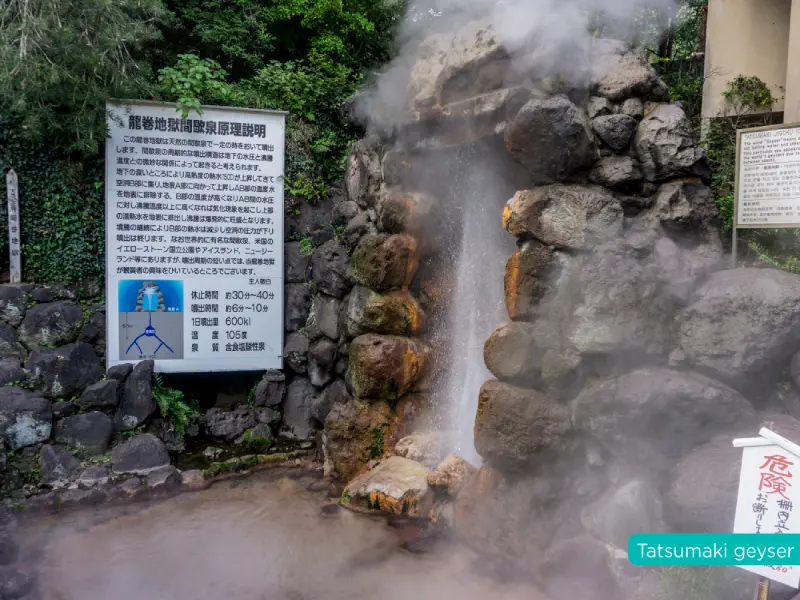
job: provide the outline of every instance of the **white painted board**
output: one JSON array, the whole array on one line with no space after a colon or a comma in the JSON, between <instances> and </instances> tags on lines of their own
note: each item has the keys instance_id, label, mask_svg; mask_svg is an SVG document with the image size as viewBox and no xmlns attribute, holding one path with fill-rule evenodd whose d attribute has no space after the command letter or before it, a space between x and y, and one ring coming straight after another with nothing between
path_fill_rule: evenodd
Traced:
<instances>
[{"instance_id":1,"label":"white painted board","mask_svg":"<svg viewBox=\"0 0 800 600\"><path fill-rule=\"evenodd\" d=\"M795 479L800 479L800 458L778 445L744 446L733 533L800 533L800 494L797 489L800 485ZM753 573L796 588L800 587L800 566L749 566L741 568Z\"/></svg>"},{"instance_id":2,"label":"white painted board","mask_svg":"<svg viewBox=\"0 0 800 600\"><path fill-rule=\"evenodd\" d=\"M739 135L737 173L736 228L760 228L800 226L800 127L792 125L741 131Z\"/></svg>"},{"instance_id":3,"label":"white painted board","mask_svg":"<svg viewBox=\"0 0 800 600\"><path fill-rule=\"evenodd\" d=\"M18 176L12 168L6 175L8 217L9 237L9 271L11 283L21 283L21 231L20 226L19 187Z\"/></svg>"},{"instance_id":4,"label":"white painted board","mask_svg":"<svg viewBox=\"0 0 800 600\"><path fill-rule=\"evenodd\" d=\"M110 138L106 150L106 221L108 366L153 358L157 371L182 373L282 369L283 325L283 216L285 113L209 107L182 120L174 105L145 102L108 104Z\"/></svg>"}]
</instances>

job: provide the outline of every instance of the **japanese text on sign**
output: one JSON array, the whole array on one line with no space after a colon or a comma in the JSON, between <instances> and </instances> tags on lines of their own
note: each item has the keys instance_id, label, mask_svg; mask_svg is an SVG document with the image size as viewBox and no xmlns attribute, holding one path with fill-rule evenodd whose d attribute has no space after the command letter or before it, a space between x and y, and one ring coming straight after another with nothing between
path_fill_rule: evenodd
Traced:
<instances>
[{"instance_id":1,"label":"japanese text on sign","mask_svg":"<svg viewBox=\"0 0 800 600\"><path fill-rule=\"evenodd\" d=\"M738 180L736 204L736 227L748 228L800 225L800 127L790 127L755 131L745 131L740 134L739 156L737 160Z\"/></svg>"},{"instance_id":2,"label":"japanese text on sign","mask_svg":"<svg viewBox=\"0 0 800 600\"><path fill-rule=\"evenodd\" d=\"M251 370L281 367L283 307L283 207L284 117L282 113L205 107L200 115L181 120L173 105L135 103L128 109L120 105L109 105L111 136L107 143L106 180L107 208L107 269L109 309L109 365L154 358L157 370L172 372Z\"/></svg>"},{"instance_id":3,"label":"japanese text on sign","mask_svg":"<svg viewBox=\"0 0 800 600\"><path fill-rule=\"evenodd\" d=\"M794 502L798 499L795 491L794 470L800 462L799 458L778 445L744 447L734 528L734 533L753 533L776 534L800 532L800 523L794 510ZM797 587L800 576L800 566L766 566L742 567L747 570L768 578Z\"/></svg>"}]
</instances>

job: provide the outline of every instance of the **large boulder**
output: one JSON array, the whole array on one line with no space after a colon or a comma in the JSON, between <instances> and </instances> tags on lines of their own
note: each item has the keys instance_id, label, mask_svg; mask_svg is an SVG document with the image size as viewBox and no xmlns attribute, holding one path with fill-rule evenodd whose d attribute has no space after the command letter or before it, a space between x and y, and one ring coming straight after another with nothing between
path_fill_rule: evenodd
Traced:
<instances>
[{"instance_id":1,"label":"large boulder","mask_svg":"<svg viewBox=\"0 0 800 600\"><path fill-rule=\"evenodd\" d=\"M393 400L405 394L417 380L425 374L428 362L428 348L417 340L395 336L384 336L373 334L366 334L355 339L349 346L349 356L355 397L388 400Z\"/></svg>"},{"instance_id":2,"label":"large boulder","mask_svg":"<svg viewBox=\"0 0 800 600\"><path fill-rule=\"evenodd\" d=\"M437 492L441 494L455 499L469 480L476 473L476 468L464 459L454 454L450 454L442 460L435 470L429 473L427 479L428 485Z\"/></svg>"},{"instance_id":3,"label":"large boulder","mask_svg":"<svg viewBox=\"0 0 800 600\"><path fill-rule=\"evenodd\" d=\"M642 53L628 50L624 45L606 40L596 40L592 53L594 58L593 69L594 73L593 82L597 95L615 102L621 102L632 97L658 102L669 101L669 90Z\"/></svg>"},{"instance_id":4,"label":"large boulder","mask_svg":"<svg viewBox=\"0 0 800 600\"><path fill-rule=\"evenodd\" d=\"M88 386L75 403L83 410L113 410L117 408L123 387L121 383L114 379L107 379Z\"/></svg>"},{"instance_id":5,"label":"large boulder","mask_svg":"<svg viewBox=\"0 0 800 600\"><path fill-rule=\"evenodd\" d=\"M1 387L0 392L0 438L12 451L46 441L50 438L53 416L50 403L39 395L19 387Z\"/></svg>"},{"instance_id":6,"label":"large boulder","mask_svg":"<svg viewBox=\"0 0 800 600\"><path fill-rule=\"evenodd\" d=\"M714 273L693 293L690 305L677 317L677 346L691 364L741 389L757 390L761 384L789 366L792 357L800 348L800 339L794 334L800 323L800 276L782 271L767 269L741 268Z\"/></svg>"},{"instance_id":7,"label":"large boulder","mask_svg":"<svg viewBox=\"0 0 800 600\"><path fill-rule=\"evenodd\" d=\"M212 437L228 441L232 441L240 437L248 430L256 426L257 422L254 412L247 406L242 405L230 411L225 411L220 408L215 408L209 409L206 413L206 424Z\"/></svg>"},{"instance_id":8,"label":"large boulder","mask_svg":"<svg viewBox=\"0 0 800 600\"><path fill-rule=\"evenodd\" d=\"M621 191L634 191L639 187L643 179L639 163L635 158L628 156L611 156L601 159L591 170L589 178L592 183Z\"/></svg>"},{"instance_id":9,"label":"large boulder","mask_svg":"<svg viewBox=\"0 0 800 600\"><path fill-rule=\"evenodd\" d=\"M83 313L79 306L68 302L59 301L51 303L37 305L27 311L18 332L21 342L30 350L42 347L52 348L69 344L77 340L83 326Z\"/></svg>"},{"instance_id":10,"label":"large boulder","mask_svg":"<svg viewBox=\"0 0 800 600\"><path fill-rule=\"evenodd\" d=\"M420 192L411 192L401 189L388 188L382 190L381 199L378 209L379 224L381 231L392 234L408 233L422 238L429 242L431 238L435 237L438 223L434 214L437 202L433 196Z\"/></svg>"},{"instance_id":11,"label":"large boulder","mask_svg":"<svg viewBox=\"0 0 800 600\"><path fill-rule=\"evenodd\" d=\"M357 510L381 512L408 517L418 517L426 515L432 504L432 495L429 491L427 480L428 470L417 462L398 456L392 456L381 462L377 466L349 482L342 495L342 504Z\"/></svg>"},{"instance_id":12,"label":"large boulder","mask_svg":"<svg viewBox=\"0 0 800 600\"><path fill-rule=\"evenodd\" d=\"M341 482L347 482L362 469L371 459L380 458L390 451L395 442L393 422L395 418L387 402L364 402L356 399L351 402L333 405L325 421L323 449L325 458L325 474Z\"/></svg>"},{"instance_id":13,"label":"large boulder","mask_svg":"<svg viewBox=\"0 0 800 600\"><path fill-rule=\"evenodd\" d=\"M421 306L408 290L398 290L382 294L374 292L363 286L356 286L350 294L346 308L346 325L348 336L355 337L368 333L407 336L416 335L422 328L424 321L424 315Z\"/></svg>"},{"instance_id":14,"label":"large boulder","mask_svg":"<svg viewBox=\"0 0 800 600\"><path fill-rule=\"evenodd\" d=\"M504 277L504 293L506 309L510 318L514 320L529 320L533 318L538 301L547 293L552 290L552 267L554 260L552 249L535 240L526 241L507 261Z\"/></svg>"},{"instance_id":15,"label":"large boulder","mask_svg":"<svg viewBox=\"0 0 800 600\"><path fill-rule=\"evenodd\" d=\"M355 202L362 208L374 207L377 202L381 181L381 162L374 139L362 139L354 145L348 158L345 179L345 183L349 200Z\"/></svg>"},{"instance_id":16,"label":"large boulder","mask_svg":"<svg viewBox=\"0 0 800 600\"><path fill-rule=\"evenodd\" d=\"M115 417L115 425L118 430L123 431L134 429L143 423L155 413L157 406L152 393L152 380L155 361L147 360L137 363L132 372L126 380L121 401Z\"/></svg>"},{"instance_id":17,"label":"large boulder","mask_svg":"<svg viewBox=\"0 0 800 600\"><path fill-rule=\"evenodd\" d=\"M77 454L81 456L90 456L104 453L108 448L114 428L112 420L102 412L94 411L65 418L57 423L55 428L54 439L57 443L70 448Z\"/></svg>"},{"instance_id":18,"label":"large boulder","mask_svg":"<svg viewBox=\"0 0 800 600\"><path fill-rule=\"evenodd\" d=\"M520 322L513 322L497 327L484 344L484 362L491 373L500 380L523 385L535 383L538 378L543 351L535 341L536 328L528 323Z\"/></svg>"},{"instance_id":19,"label":"large boulder","mask_svg":"<svg viewBox=\"0 0 800 600\"><path fill-rule=\"evenodd\" d=\"M313 297L311 308L306 327L306 334L311 341L316 340L323 336L333 340L339 340L339 317L342 301L336 298L322 294L318 294Z\"/></svg>"},{"instance_id":20,"label":"large boulder","mask_svg":"<svg viewBox=\"0 0 800 600\"><path fill-rule=\"evenodd\" d=\"M719 226L719 210L715 203L712 190L703 184L687 182L671 182L661 186L655 197L654 205L650 213L651 222L662 226L668 233L680 236L700 232L706 232Z\"/></svg>"},{"instance_id":21,"label":"large boulder","mask_svg":"<svg viewBox=\"0 0 800 600\"><path fill-rule=\"evenodd\" d=\"M312 408L317 391L307 378L296 378L288 387L283 409L283 424L282 435L293 439L306 440L313 436L314 426L312 419Z\"/></svg>"},{"instance_id":22,"label":"large boulder","mask_svg":"<svg viewBox=\"0 0 800 600\"><path fill-rule=\"evenodd\" d=\"M285 295L284 324L286 331L291 332L297 331L305 327L310 311L312 298L312 294L310 286L306 284L288 284L284 286Z\"/></svg>"},{"instance_id":23,"label":"large boulder","mask_svg":"<svg viewBox=\"0 0 800 600\"><path fill-rule=\"evenodd\" d=\"M144 433L131 438L125 442L116 446L112 450L112 469L115 474L129 473L145 475L152 471L169 465L169 455L163 442L152 434Z\"/></svg>"},{"instance_id":24,"label":"large boulder","mask_svg":"<svg viewBox=\"0 0 800 600\"><path fill-rule=\"evenodd\" d=\"M20 287L12 285L0 285L0 322L16 327L21 323L25 315L26 310L25 303L25 295L23 291Z\"/></svg>"},{"instance_id":25,"label":"large boulder","mask_svg":"<svg viewBox=\"0 0 800 600\"><path fill-rule=\"evenodd\" d=\"M534 184L539 185L566 181L577 172L590 167L597 157L588 125L575 105L564 97L557 96L545 99L534 98L524 105L514 118L509 122L505 134L505 141L509 154L526 168Z\"/></svg>"},{"instance_id":26,"label":"large boulder","mask_svg":"<svg viewBox=\"0 0 800 600\"><path fill-rule=\"evenodd\" d=\"M719 382L694 372L682 372L659 368L644 368L607 382L590 384L573 402L573 420L576 426L597 439L611 452L620 459L646 465L654 472L667 468L689 451L716 434L736 427L756 423L755 411L748 401L736 391Z\"/></svg>"},{"instance_id":27,"label":"large boulder","mask_svg":"<svg viewBox=\"0 0 800 600\"><path fill-rule=\"evenodd\" d=\"M40 348L32 351L28 358L26 365L28 372L28 381L33 389L50 399L61 398L69 398L74 395L79 394L88 386L103 378L104 371L92 347L85 343L75 343L53 350Z\"/></svg>"},{"instance_id":28,"label":"large boulder","mask_svg":"<svg viewBox=\"0 0 800 600\"><path fill-rule=\"evenodd\" d=\"M0 323L0 360L13 359L24 361L28 354L25 348L19 343L16 330L8 324Z\"/></svg>"},{"instance_id":29,"label":"large boulder","mask_svg":"<svg viewBox=\"0 0 800 600\"><path fill-rule=\"evenodd\" d=\"M399 234L389 236L385 234L364 236L353 254L350 264L350 275L357 282L376 291L387 291L394 288L407 287L411 283L419 265L419 243L417 239L409 235Z\"/></svg>"},{"instance_id":30,"label":"large boulder","mask_svg":"<svg viewBox=\"0 0 800 600\"><path fill-rule=\"evenodd\" d=\"M503 224L507 231L517 237L532 237L548 246L572 250L589 249L601 242L619 237L623 229L623 210L618 200L602 188L594 186L551 185L518 192L506 205L503 215Z\"/></svg>"},{"instance_id":31,"label":"large boulder","mask_svg":"<svg viewBox=\"0 0 800 600\"><path fill-rule=\"evenodd\" d=\"M352 286L348 273L349 256L344 246L336 240L330 240L315 250L312 259L312 277L318 290L330 296L342 299Z\"/></svg>"},{"instance_id":32,"label":"large boulder","mask_svg":"<svg viewBox=\"0 0 800 600\"><path fill-rule=\"evenodd\" d=\"M622 152L628 147L638 124L635 118L622 114L614 114L595 118L592 122L592 127L599 137L608 147L616 152Z\"/></svg>"},{"instance_id":33,"label":"large boulder","mask_svg":"<svg viewBox=\"0 0 800 600\"><path fill-rule=\"evenodd\" d=\"M709 180L711 174L710 167L704 150L694 142L689 122L681 108L675 105L661 104L640 122L635 136L634 145L644 176L648 181L659 182L682 177L698 177Z\"/></svg>"},{"instance_id":34,"label":"large boulder","mask_svg":"<svg viewBox=\"0 0 800 600\"><path fill-rule=\"evenodd\" d=\"M417 462L430 469L434 469L441 461L444 455L445 436L440 432L429 431L427 432L418 432L404 437L398 441L394 448L394 454Z\"/></svg>"},{"instance_id":35,"label":"large boulder","mask_svg":"<svg viewBox=\"0 0 800 600\"><path fill-rule=\"evenodd\" d=\"M67 480L80 468L80 464L76 458L66 449L56 445L51 444L47 444L42 447L40 454L40 470L42 482L48 485Z\"/></svg>"},{"instance_id":36,"label":"large boulder","mask_svg":"<svg viewBox=\"0 0 800 600\"><path fill-rule=\"evenodd\" d=\"M27 378L19 360L0 360L0 387L6 386L13 383L18 383L23 381Z\"/></svg>"},{"instance_id":37,"label":"large boulder","mask_svg":"<svg viewBox=\"0 0 800 600\"><path fill-rule=\"evenodd\" d=\"M495 380L485 382L480 391L478 409L474 428L476 449L483 458L494 464L514 466L528 462L543 449L557 444L571 429L569 410L540 392L517 387Z\"/></svg>"}]
</instances>

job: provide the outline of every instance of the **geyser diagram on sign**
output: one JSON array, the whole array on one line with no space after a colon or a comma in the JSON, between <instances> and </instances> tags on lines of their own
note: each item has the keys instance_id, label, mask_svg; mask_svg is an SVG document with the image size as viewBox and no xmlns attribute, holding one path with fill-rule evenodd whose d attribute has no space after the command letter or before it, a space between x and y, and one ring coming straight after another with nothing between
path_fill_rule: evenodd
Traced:
<instances>
[{"instance_id":1,"label":"geyser diagram on sign","mask_svg":"<svg viewBox=\"0 0 800 600\"><path fill-rule=\"evenodd\" d=\"M120 359L125 360L177 360L183 358L183 282L175 280L149 281L135 281L128 280L119 282L119 323Z\"/></svg>"}]
</instances>

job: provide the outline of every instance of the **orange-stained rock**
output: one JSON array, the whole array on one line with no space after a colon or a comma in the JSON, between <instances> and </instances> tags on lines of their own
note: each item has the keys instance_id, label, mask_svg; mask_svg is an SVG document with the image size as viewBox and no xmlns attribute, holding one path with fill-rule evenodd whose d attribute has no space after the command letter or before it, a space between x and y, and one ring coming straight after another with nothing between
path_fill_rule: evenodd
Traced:
<instances>
[{"instance_id":1,"label":"orange-stained rock","mask_svg":"<svg viewBox=\"0 0 800 600\"><path fill-rule=\"evenodd\" d=\"M551 268L553 257L552 249L535 241L529 241L510 257L506 265L504 280L505 298L505 304L509 317L513 320L528 320L533 318L536 304L551 288L548 281L552 277Z\"/></svg>"},{"instance_id":2,"label":"orange-stained rock","mask_svg":"<svg viewBox=\"0 0 800 600\"><path fill-rule=\"evenodd\" d=\"M419 242L415 237L405 234L398 234L389 236L385 234L366 235L361 241L351 257L349 268L349 274L355 281L373 290L381 292L410 285L419 266L420 253Z\"/></svg>"},{"instance_id":3,"label":"orange-stained rock","mask_svg":"<svg viewBox=\"0 0 800 600\"><path fill-rule=\"evenodd\" d=\"M411 389L412 385L425 374L428 360L428 348L418 340L396 336L385 336L373 334L367 334L358 337L351 343L348 350L352 377L353 390L356 397L378 399L391 401L397 399Z\"/></svg>"},{"instance_id":4,"label":"orange-stained rock","mask_svg":"<svg viewBox=\"0 0 800 600\"><path fill-rule=\"evenodd\" d=\"M399 516L424 517L428 515L433 503L433 495L427 484L428 469L416 462L396 455L382 461L374 468L358 476L347 484L342 495L342 504L352 510L371 512L383 512Z\"/></svg>"},{"instance_id":5,"label":"orange-stained rock","mask_svg":"<svg viewBox=\"0 0 800 600\"><path fill-rule=\"evenodd\" d=\"M397 188L384 187L381 191L381 197L378 214L379 218L379 229L387 233L394 234L407 233L419 237L427 242L431 236L436 236L441 228L435 217L435 210L438 204L436 199L432 196L422 192L408 191Z\"/></svg>"},{"instance_id":6,"label":"orange-stained rock","mask_svg":"<svg viewBox=\"0 0 800 600\"><path fill-rule=\"evenodd\" d=\"M355 337L368 333L407 336L415 336L423 328L425 317L421 306L410 292L405 289L380 294L362 286L355 286L350 295L347 306L347 319L346 323L348 335Z\"/></svg>"}]
</instances>

